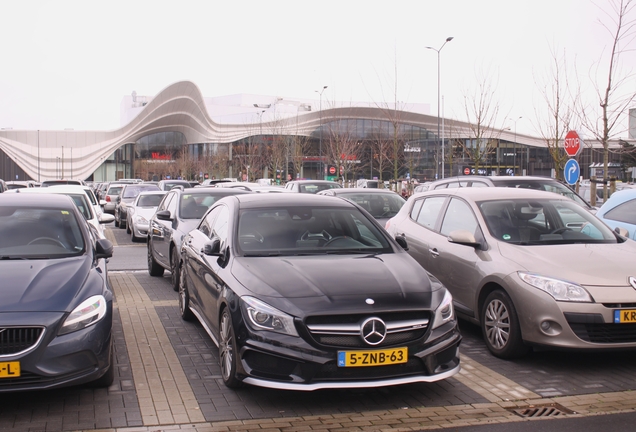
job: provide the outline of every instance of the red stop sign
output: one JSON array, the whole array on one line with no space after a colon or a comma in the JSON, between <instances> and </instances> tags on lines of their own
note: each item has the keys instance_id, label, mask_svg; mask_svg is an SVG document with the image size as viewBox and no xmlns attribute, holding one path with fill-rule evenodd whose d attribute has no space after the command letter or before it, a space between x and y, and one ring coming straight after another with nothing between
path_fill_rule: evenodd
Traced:
<instances>
[{"instance_id":1,"label":"red stop sign","mask_svg":"<svg viewBox=\"0 0 636 432\"><path fill-rule=\"evenodd\" d=\"M463 172L465 176L466 175L469 175L470 173L471 172L469 167L465 167Z\"/></svg>"},{"instance_id":2,"label":"red stop sign","mask_svg":"<svg viewBox=\"0 0 636 432\"><path fill-rule=\"evenodd\" d=\"M571 157L576 156L579 152L581 148L581 141L579 136L577 132L571 129L566 135L565 139L564 148L567 154Z\"/></svg>"},{"instance_id":3,"label":"red stop sign","mask_svg":"<svg viewBox=\"0 0 636 432\"><path fill-rule=\"evenodd\" d=\"M336 172L336 168L334 166L330 166L332 167L329 167L329 174L334 175Z\"/></svg>"}]
</instances>

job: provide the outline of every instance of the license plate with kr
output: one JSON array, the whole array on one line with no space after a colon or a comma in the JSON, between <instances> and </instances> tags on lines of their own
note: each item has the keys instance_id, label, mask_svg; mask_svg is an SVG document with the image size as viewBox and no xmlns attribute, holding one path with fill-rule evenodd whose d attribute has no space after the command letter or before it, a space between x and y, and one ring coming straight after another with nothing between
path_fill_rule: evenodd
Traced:
<instances>
[{"instance_id":1,"label":"license plate with kr","mask_svg":"<svg viewBox=\"0 0 636 432\"><path fill-rule=\"evenodd\" d=\"M404 363L408 362L408 348L404 347L396 348L379 350L357 351L338 351L338 367L358 367L379 366Z\"/></svg>"},{"instance_id":2,"label":"license plate with kr","mask_svg":"<svg viewBox=\"0 0 636 432\"><path fill-rule=\"evenodd\" d=\"M629 310L614 310L614 323L636 323L636 309L631 309Z\"/></svg>"}]
</instances>

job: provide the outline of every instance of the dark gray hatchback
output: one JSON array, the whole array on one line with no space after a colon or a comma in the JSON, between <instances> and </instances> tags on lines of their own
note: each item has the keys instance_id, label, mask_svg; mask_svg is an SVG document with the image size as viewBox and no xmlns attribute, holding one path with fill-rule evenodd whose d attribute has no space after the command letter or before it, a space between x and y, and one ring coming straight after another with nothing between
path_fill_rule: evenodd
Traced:
<instances>
[{"instance_id":1,"label":"dark gray hatchback","mask_svg":"<svg viewBox=\"0 0 636 432\"><path fill-rule=\"evenodd\" d=\"M112 292L108 283L105 259L112 256L113 246L109 240L98 238L96 232L87 224L70 197L59 194L0 194L0 273L3 279L0 288L0 392L46 389L91 382L108 387L114 380L114 369L112 339Z\"/></svg>"}]
</instances>

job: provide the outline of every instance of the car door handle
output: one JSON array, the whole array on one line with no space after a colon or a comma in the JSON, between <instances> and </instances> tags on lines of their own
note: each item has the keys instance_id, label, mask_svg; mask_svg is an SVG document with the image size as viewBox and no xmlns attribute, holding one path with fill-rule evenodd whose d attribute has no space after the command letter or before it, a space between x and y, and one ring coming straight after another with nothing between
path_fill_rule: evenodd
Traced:
<instances>
[{"instance_id":1,"label":"car door handle","mask_svg":"<svg viewBox=\"0 0 636 432\"><path fill-rule=\"evenodd\" d=\"M434 257L438 257L439 255L439 253L437 249L435 248L429 248L429 253Z\"/></svg>"}]
</instances>

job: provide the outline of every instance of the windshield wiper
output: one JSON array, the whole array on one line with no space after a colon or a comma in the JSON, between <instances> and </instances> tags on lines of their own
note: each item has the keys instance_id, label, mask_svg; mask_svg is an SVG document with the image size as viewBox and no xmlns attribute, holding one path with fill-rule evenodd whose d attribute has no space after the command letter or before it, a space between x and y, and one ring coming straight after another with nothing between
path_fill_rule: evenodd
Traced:
<instances>
[{"instance_id":1,"label":"windshield wiper","mask_svg":"<svg viewBox=\"0 0 636 432\"><path fill-rule=\"evenodd\" d=\"M21 256L11 256L7 255L5 256L0 256L0 260L24 260L31 259Z\"/></svg>"},{"instance_id":2,"label":"windshield wiper","mask_svg":"<svg viewBox=\"0 0 636 432\"><path fill-rule=\"evenodd\" d=\"M246 253L242 256L245 257L270 257L279 256L282 254L279 252L271 252L267 253Z\"/></svg>"}]
</instances>

